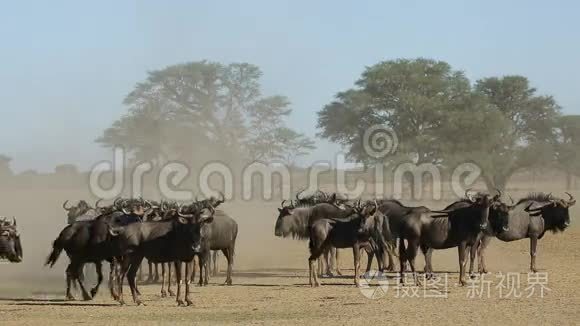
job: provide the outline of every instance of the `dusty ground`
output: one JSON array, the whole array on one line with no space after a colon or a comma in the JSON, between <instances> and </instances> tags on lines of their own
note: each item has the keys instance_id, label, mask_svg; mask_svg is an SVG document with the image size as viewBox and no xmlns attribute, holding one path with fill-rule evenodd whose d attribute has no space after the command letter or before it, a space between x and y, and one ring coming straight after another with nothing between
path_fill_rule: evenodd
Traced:
<instances>
[{"instance_id":1,"label":"dusty ground","mask_svg":"<svg viewBox=\"0 0 580 326\"><path fill-rule=\"evenodd\" d=\"M456 250L437 251L434 255L434 268L441 273L448 272L448 291L441 291L447 298L425 298L422 287L418 289L418 297L404 297L395 287L394 274L389 274L389 287L386 295L378 299L368 299L352 283L352 256L348 250L342 251L341 265L346 276L342 278L322 279L323 286L313 289L307 286L307 243L272 236L277 203L260 203L226 204L225 208L240 224L234 279L234 287L219 286L225 279L223 273L213 278L209 287L194 287L194 307L177 307L173 298L160 298L158 285L141 285L147 307L136 307L128 298L129 306L120 307L108 297L105 282L97 298L90 302L64 302L64 283L63 272L67 258L63 255L54 269L44 268L43 262L51 243L65 222L60 206L62 198L83 198L78 192L56 192L47 191L40 200L27 204L27 210L22 209L27 193L2 192L4 215L17 215L23 239L25 261L18 265L0 264L0 320L2 325L25 324L123 324L127 323L148 324L313 324L321 325L387 323L391 325L428 324L464 324L471 323L501 325L577 324L580 319L580 299L576 291L580 289L580 227L575 217L580 211L576 206L573 212L573 226L563 234L549 234L539 243L538 267L548 274L548 290L541 299L538 287L531 298L526 298L528 284L529 242L525 240L511 243L493 241L488 252L488 266L491 272L515 272L520 275L519 290L524 295L520 298L501 298L498 286L499 279L493 274L486 276L484 280L491 280L490 291L483 293L483 298L469 298L475 288L456 286L458 269ZM422 269L424 260L420 255L416 264ZM437 209L445 204L432 204Z\"/></svg>"}]
</instances>

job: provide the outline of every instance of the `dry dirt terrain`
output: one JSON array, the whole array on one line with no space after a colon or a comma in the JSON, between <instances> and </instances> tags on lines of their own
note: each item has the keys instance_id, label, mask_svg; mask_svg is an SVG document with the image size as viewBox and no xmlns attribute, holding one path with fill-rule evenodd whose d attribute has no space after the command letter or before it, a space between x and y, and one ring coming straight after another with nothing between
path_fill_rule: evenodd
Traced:
<instances>
[{"instance_id":1,"label":"dry dirt terrain","mask_svg":"<svg viewBox=\"0 0 580 326\"><path fill-rule=\"evenodd\" d=\"M448 275L448 286L435 293L433 285L426 285L427 295L418 287L417 297L404 297L415 289L410 286L397 290L393 272L388 275L389 286L385 295L377 299L368 299L353 285L352 254L347 250L342 251L341 261L344 277L321 279L323 286L310 289L307 277L307 242L276 238L273 234L277 203L228 203L223 206L240 224L233 287L221 286L225 278L223 273L211 279L211 286L194 288L194 307L177 307L173 298L160 298L158 285L141 285L147 306L134 306L127 287L125 292L128 306L120 306L108 296L106 281L94 301L64 302L64 268L67 262L66 255L62 255L58 264L52 270L43 266L44 259L50 250L51 243L66 221L59 206L64 198L87 198L78 192L54 191L31 195L23 191L1 192L3 215L17 215L24 248L24 263L16 265L0 263L0 325L46 325L87 323L94 324L280 324L336 325L349 324L379 324L400 325L427 324L444 325L481 324L506 325L577 324L580 319L580 299L577 292L580 288L580 228L577 217L580 209L575 206L572 212L572 227L562 234L547 234L539 244L538 266L542 272L548 272L547 288L542 299L537 286L529 299L528 284L529 240L507 243L494 240L488 251L488 267L492 273L483 279L491 282L488 292L486 286L468 287L456 287L458 266L456 250L435 251L433 258L434 267L440 276ZM515 272L520 277L519 286L520 298L506 295L507 289L500 293L498 272ZM423 269L423 256L418 256L417 267ZM431 294L444 294L443 298L425 297ZM432 203L433 208L441 208L445 203ZM222 268L225 264L222 256L220 260Z\"/></svg>"}]
</instances>

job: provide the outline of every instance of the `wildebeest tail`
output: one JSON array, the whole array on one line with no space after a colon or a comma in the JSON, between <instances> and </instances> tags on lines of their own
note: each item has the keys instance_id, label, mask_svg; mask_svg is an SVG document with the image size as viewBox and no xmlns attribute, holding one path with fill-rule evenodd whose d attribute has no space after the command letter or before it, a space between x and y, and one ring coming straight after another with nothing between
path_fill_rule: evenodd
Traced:
<instances>
[{"instance_id":1,"label":"wildebeest tail","mask_svg":"<svg viewBox=\"0 0 580 326\"><path fill-rule=\"evenodd\" d=\"M56 263L64 247L63 246L63 242L60 238L60 235L53 243L53 248L51 252L47 258L44 266L49 265L52 267Z\"/></svg>"}]
</instances>

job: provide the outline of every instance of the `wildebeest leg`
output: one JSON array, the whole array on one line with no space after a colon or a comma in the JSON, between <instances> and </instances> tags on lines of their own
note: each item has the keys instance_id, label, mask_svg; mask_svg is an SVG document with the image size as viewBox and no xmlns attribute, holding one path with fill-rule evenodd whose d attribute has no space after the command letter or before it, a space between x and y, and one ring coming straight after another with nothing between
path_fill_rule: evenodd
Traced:
<instances>
[{"instance_id":1,"label":"wildebeest leg","mask_svg":"<svg viewBox=\"0 0 580 326\"><path fill-rule=\"evenodd\" d=\"M333 247L331 247L325 252L324 257L325 257L324 261L326 265L326 270L325 272L328 277L333 277L332 267L333 269L332 256L334 255L334 251L337 250Z\"/></svg>"},{"instance_id":2,"label":"wildebeest leg","mask_svg":"<svg viewBox=\"0 0 580 326\"><path fill-rule=\"evenodd\" d=\"M476 241L469 249L470 249L470 262L469 273L471 278L475 278L475 275L473 271L474 267L474 264L476 257L477 252L480 245L480 241Z\"/></svg>"},{"instance_id":3,"label":"wildebeest leg","mask_svg":"<svg viewBox=\"0 0 580 326\"><path fill-rule=\"evenodd\" d=\"M210 271L211 267L210 262L206 262L205 266L203 267L205 268L204 272L204 279L203 284L204 286L208 285L209 281ZM211 253L208 253L208 260L211 259Z\"/></svg>"},{"instance_id":4,"label":"wildebeest leg","mask_svg":"<svg viewBox=\"0 0 580 326\"><path fill-rule=\"evenodd\" d=\"M478 249L477 255L478 257L478 271L481 273L487 273L488 271L486 267L485 260L485 250L489 244L492 238L487 236L484 236L480 242Z\"/></svg>"},{"instance_id":5,"label":"wildebeest leg","mask_svg":"<svg viewBox=\"0 0 580 326\"><path fill-rule=\"evenodd\" d=\"M364 272L369 273L370 271L372 266L372 262L375 254L371 251L367 251L367 264L366 271Z\"/></svg>"},{"instance_id":6,"label":"wildebeest leg","mask_svg":"<svg viewBox=\"0 0 580 326\"><path fill-rule=\"evenodd\" d=\"M179 306L183 306L184 302L181 298L182 275L181 272L181 261L175 261L174 264L176 277L177 287L176 301L178 305Z\"/></svg>"},{"instance_id":7,"label":"wildebeest leg","mask_svg":"<svg viewBox=\"0 0 580 326\"><path fill-rule=\"evenodd\" d=\"M464 278L466 263L466 252L467 246L465 242L462 242L458 247L458 253L460 272L459 279L459 283L461 286L465 286L466 282L465 282Z\"/></svg>"},{"instance_id":8,"label":"wildebeest leg","mask_svg":"<svg viewBox=\"0 0 580 326\"><path fill-rule=\"evenodd\" d=\"M74 273L72 271L72 261L67 267L65 272L66 276L66 300L75 300L74 296L71 293L71 283L75 282L73 277Z\"/></svg>"},{"instance_id":9,"label":"wildebeest leg","mask_svg":"<svg viewBox=\"0 0 580 326\"><path fill-rule=\"evenodd\" d=\"M386 253L388 256L388 266L386 267L386 271L391 272L395 271L395 265L393 257L393 252L391 251L396 249L396 238L391 246L391 248L387 248ZM387 243L390 244L392 243Z\"/></svg>"},{"instance_id":10,"label":"wildebeest leg","mask_svg":"<svg viewBox=\"0 0 580 326\"><path fill-rule=\"evenodd\" d=\"M404 285L405 281L405 274L404 276L405 270L406 254L406 250L404 242L404 241L403 237L399 238L399 252L400 272L400 284Z\"/></svg>"},{"instance_id":11,"label":"wildebeest leg","mask_svg":"<svg viewBox=\"0 0 580 326\"><path fill-rule=\"evenodd\" d=\"M127 273L127 279L132 293L133 301L138 305L144 305L140 298L140 294L137 290L136 285L136 276L138 272L141 268L141 265L143 257L136 257L131 261L129 269Z\"/></svg>"},{"instance_id":12,"label":"wildebeest leg","mask_svg":"<svg viewBox=\"0 0 580 326\"><path fill-rule=\"evenodd\" d=\"M219 272L219 263L218 265L219 250L218 252L217 250L213 252L212 263L213 263L212 268L212 275L217 275Z\"/></svg>"},{"instance_id":13,"label":"wildebeest leg","mask_svg":"<svg viewBox=\"0 0 580 326\"><path fill-rule=\"evenodd\" d=\"M118 262L116 258L112 258L112 259L109 265L109 287L110 293L112 298L117 301L119 300L119 296L117 292L118 289L117 278L119 270L120 262Z\"/></svg>"},{"instance_id":14,"label":"wildebeest leg","mask_svg":"<svg viewBox=\"0 0 580 326\"><path fill-rule=\"evenodd\" d=\"M198 255L199 261L199 270L200 274L199 277L198 286L203 286L203 275L205 271L204 270L206 262L206 254L202 252L202 253Z\"/></svg>"},{"instance_id":15,"label":"wildebeest leg","mask_svg":"<svg viewBox=\"0 0 580 326\"><path fill-rule=\"evenodd\" d=\"M168 283L167 290L170 297L173 296L175 296L175 294L172 289L172 268L174 267L172 263L170 261L169 263L165 263L167 267L168 271Z\"/></svg>"},{"instance_id":16,"label":"wildebeest leg","mask_svg":"<svg viewBox=\"0 0 580 326\"><path fill-rule=\"evenodd\" d=\"M340 269L339 256L339 250L337 247L335 250L335 260L334 264L337 275L341 276L343 275Z\"/></svg>"},{"instance_id":17,"label":"wildebeest leg","mask_svg":"<svg viewBox=\"0 0 580 326\"><path fill-rule=\"evenodd\" d=\"M406 251L407 255L406 259L408 260L411 270L415 284L416 285L420 287L421 283L418 278L415 267L415 260L419 247L419 239L410 239L412 240L408 240L408 247Z\"/></svg>"},{"instance_id":18,"label":"wildebeest leg","mask_svg":"<svg viewBox=\"0 0 580 326\"><path fill-rule=\"evenodd\" d=\"M92 288L90 292L92 297L94 298L97 293L101 283L103 279L102 268L102 261L101 263L100 261L95 263L95 267L97 274L97 283L94 288Z\"/></svg>"},{"instance_id":19,"label":"wildebeest leg","mask_svg":"<svg viewBox=\"0 0 580 326\"><path fill-rule=\"evenodd\" d=\"M428 247L424 245L421 245L421 250L424 256L425 260L425 264L424 271L426 275L426 278L431 278L433 275L432 261L432 257L433 249Z\"/></svg>"},{"instance_id":20,"label":"wildebeest leg","mask_svg":"<svg viewBox=\"0 0 580 326\"><path fill-rule=\"evenodd\" d=\"M359 281L360 275L359 277L360 262L360 258L361 254L360 247L357 243L353 247L354 268L354 282L356 287L359 287Z\"/></svg>"},{"instance_id":21,"label":"wildebeest leg","mask_svg":"<svg viewBox=\"0 0 580 326\"><path fill-rule=\"evenodd\" d=\"M92 299L92 298L85 288L83 281L80 277L80 275L85 264L83 263L75 263L75 267L73 268L74 276L74 277L77 281L81 291L82 292L83 300L88 301Z\"/></svg>"},{"instance_id":22,"label":"wildebeest leg","mask_svg":"<svg viewBox=\"0 0 580 326\"><path fill-rule=\"evenodd\" d=\"M537 237L533 236L530 239L530 254L531 258L530 265L530 269L532 273L537 273L536 264L537 244L538 240Z\"/></svg>"},{"instance_id":23,"label":"wildebeest leg","mask_svg":"<svg viewBox=\"0 0 580 326\"><path fill-rule=\"evenodd\" d=\"M130 261L129 257L124 257L121 261L118 274L117 274L118 296L118 301L121 305L125 304L123 292L123 286L124 280L128 272L130 265Z\"/></svg>"},{"instance_id":24,"label":"wildebeest leg","mask_svg":"<svg viewBox=\"0 0 580 326\"><path fill-rule=\"evenodd\" d=\"M193 304L193 303L190 297L190 290L191 282L185 282L185 301L188 307L189 306ZM185 265L185 275L184 279L188 281L191 277L191 271L193 268L193 262L193 258L191 262L186 262Z\"/></svg>"},{"instance_id":25,"label":"wildebeest leg","mask_svg":"<svg viewBox=\"0 0 580 326\"><path fill-rule=\"evenodd\" d=\"M190 283L193 284L194 284L195 280L195 271L197 268L198 263L199 265L199 256L195 256L197 257L193 257L193 259L191 262L191 263L193 266L191 272L191 276L189 280ZM198 257L197 258L197 259L194 258Z\"/></svg>"},{"instance_id":26,"label":"wildebeest leg","mask_svg":"<svg viewBox=\"0 0 580 326\"><path fill-rule=\"evenodd\" d=\"M318 278L318 273L316 273L314 264L317 259L318 261L320 257L323 253L325 249L324 247L320 247L318 248L312 248L311 250L312 254L310 256L308 260L309 264L309 273L310 285L314 287L316 287L320 286L320 284Z\"/></svg>"},{"instance_id":27,"label":"wildebeest leg","mask_svg":"<svg viewBox=\"0 0 580 326\"><path fill-rule=\"evenodd\" d=\"M234 248L232 245L230 248L223 250L222 251L227 260L228 265L227 270L227 274L225 284L228 285L232 285L232 274L234 259Z\"/></svg>"},{"instance_id":28,"label":"wildebeest leg","mask_svg":"<svg viewBox=\"0 0 580 326\"><path fill-rule=\"evenodd\" d=\"M155 275L153 281L154 283L158 283L160 278L159 271L159 265L160 264L156 263L154 265L154 271Z\"/></svg>"},{"instance_id":29,"label":"wildebeest leg","mask_svg":"<svg viewBox=\"0 0 580 326\"><path fill-rule=\"evenodd\" d=\"M162 263L161 266L161 297L163 298L167 297L167 293L165 289L166 277L166 272L165 263Z\"/></svg>"},{"instance_id":30,"label":"wildebeest leg","mask_svg":"<svg viewBox=\"0 0 580 326\"><path fill-rule=\"evenodd\" d=\"M148 260L147 262L148 264L148 276L144 283L146 283L148 284L153 282L153 264L152 262Z\"/></svg>"}]
</instances>

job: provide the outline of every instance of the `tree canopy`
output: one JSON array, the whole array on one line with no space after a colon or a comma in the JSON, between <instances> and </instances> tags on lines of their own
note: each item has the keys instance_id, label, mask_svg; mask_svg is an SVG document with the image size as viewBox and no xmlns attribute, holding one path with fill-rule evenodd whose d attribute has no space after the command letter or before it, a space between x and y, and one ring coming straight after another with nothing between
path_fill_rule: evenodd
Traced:
<instances>
[{"instance_id":1,"label":"tree canopy","mask_svg":"<svg viewBox=\"0 0 580 326\"><path fill-rule=\"evenodd\" d=\"M458 162L470 161L479 165L483 172L483 179L489 188L504 188L509 177L518 170L553 162L557 120L560 114L560 108L552 97L539 95L526 78L521 76L490 77L479 80L472 85L462 72L453 70L448 63L423 58L411 60L403 59L382 62L366 68L354 88L338 93L334 101L325 106L319 113L318 125L321 130L320 136L339 143L347 148L351 156L361 162L383 162L387 160L409 160L417 164L432 163L451 170ZM373 125L383 125L395 131L399 141L397 154L377 159L365 154L362 137L365 131Z\"/></svg>"},{"instance_id":2,"label":"tree canopy","mask_svg":"<svg viewBox=\"0 0 580 326\"><path fill-rule=\"evenodd\" d=\"M96 142L108 147L121 145L132 153L134 160L145 160L164 161L177 159L192 162L204 162L212 160L221 160L229 162L237 162L251 160L269 160L284 157L288 154L288 141L275 137L288 130L283 121L291 112L289 99L281 95L263 96L261 91L260 80L262 73L258 67L247 63L234 63L225 65L220 63L204 61L173 65L163 69L150 72L146 80L137 84L124 100L124 104L129 107L128 113L112 124ZM296 141L307 137L296 132Z\"/></svg>"}]
</instances>

